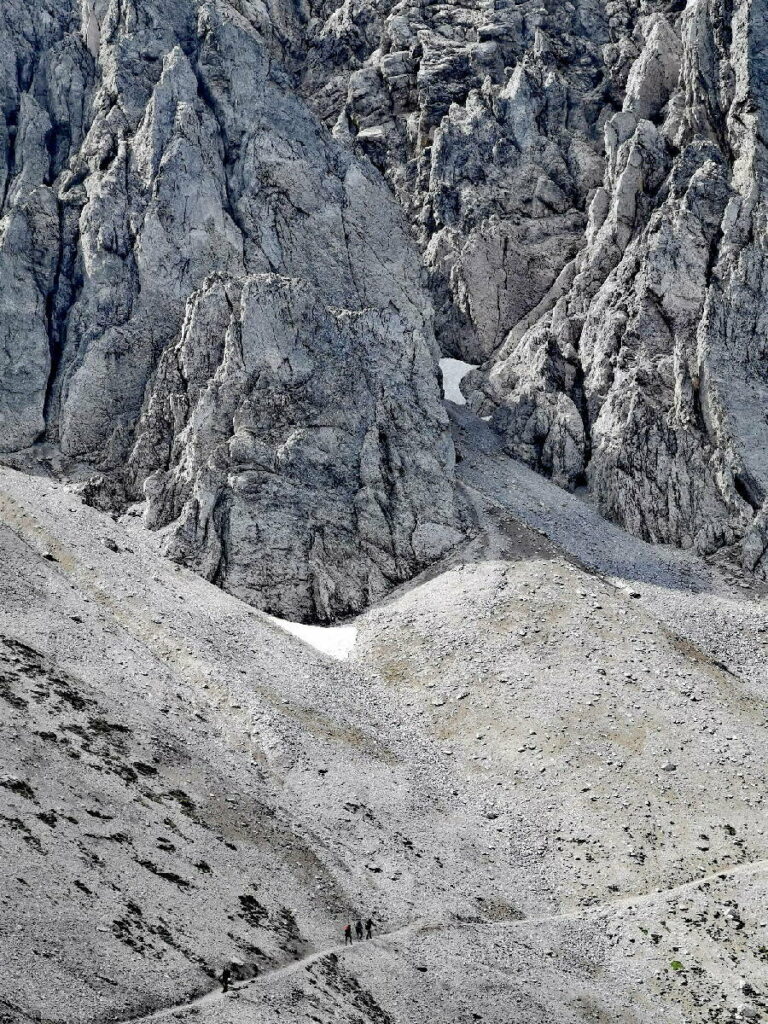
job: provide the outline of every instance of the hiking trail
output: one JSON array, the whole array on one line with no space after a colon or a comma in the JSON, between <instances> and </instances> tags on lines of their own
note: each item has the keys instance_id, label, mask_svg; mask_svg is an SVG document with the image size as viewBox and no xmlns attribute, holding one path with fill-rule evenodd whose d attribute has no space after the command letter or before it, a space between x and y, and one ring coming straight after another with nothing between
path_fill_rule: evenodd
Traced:
<instances>
[{"instance_id":1,"label":"hiking trail","mask_svg":"<svg viewBox=\"0 0 768 1024\"><path fill-rule=\"evenodd\" d=\"M768 868L768 860L760 860L730 867L666 889L655 890L636 896L630 896L614 901L552 915L475 924L447 921L430 921L420 919L388 932L383 932L369 940L357 941L351 946L340 944L312 953L305 957L261 973L253 978L235 985L226 994L219 988L191 1000L158 1010L144 1016L125 1019L115 1024L145 1024L223 1001L231 994L237 996L271 978L292 973L307 967L329 955L376 944L413 931L458 927L496 927L500 926L515 927L535 926L559 921L585 919L622 909L629 909L655 899L691 890L711 882L728 879L736 875L757 873Z\"/></svg>"}]
</instances>

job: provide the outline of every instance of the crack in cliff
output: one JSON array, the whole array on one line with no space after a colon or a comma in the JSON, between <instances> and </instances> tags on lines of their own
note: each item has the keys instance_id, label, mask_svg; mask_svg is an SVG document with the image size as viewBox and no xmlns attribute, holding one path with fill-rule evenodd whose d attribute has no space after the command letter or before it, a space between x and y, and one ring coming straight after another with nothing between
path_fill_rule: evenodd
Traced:
<instances>
[{"instance_id":1,"label":"crack in cliff","mask_svg":"<svg viewBox=\"0 0 768 1024\"><path fill-rule=\"evenodd\" d=\"M6 157L7 176L4 185L3 194L0 203L0 214L5 210L8 197L16 171L16 151L18 132L18 107L8 113L5 117L8 142Z\"/></svg>"},{"instance_id":2,"label":"crack in cliff","mask_svg":"<svg viewBox=\"0 0 768 1024\"><path fill-rule=\"evenodd\" d=\"M67 240L68 227L65 214L65 203L57 198L58 230L58 251L52 285L45 298L46 316L46 328L49 350L49 369L43 405L44 428L37 440L56 439L57 402L60 383L59 374L66 342L68 327L68 317L82 289L83 283L75 274L79 233L77 228L72 240Z\"/></svg>"}]
</instances>

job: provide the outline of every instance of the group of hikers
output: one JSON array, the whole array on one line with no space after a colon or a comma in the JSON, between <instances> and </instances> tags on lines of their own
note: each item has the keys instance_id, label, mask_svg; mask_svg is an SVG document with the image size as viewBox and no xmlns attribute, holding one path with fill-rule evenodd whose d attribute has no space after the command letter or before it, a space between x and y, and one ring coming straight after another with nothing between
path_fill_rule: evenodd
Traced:
<instances>
[{"instance_id":1,"label":"group of hikers","mask_svg":"<svg viewBox=\"0 0 768 1024\"><path fill-rule=\"evenodd\" d=\"M363 926L362 920L358 919L354 926L354 932L358 941L362 941L364 937L368 940L372 938L372 932L374 925L373 920L369 917ZM227 993L230 989L233 978L232 971L230 966L226 966L222 971L219 977L222 987L223 993ZM353 944L353 927L351 923L347 923L344 929L345 946Z\"/></svg>"},{"instance_id":2,"label":"group of hikers","mask_svg":"<svg viewBox=\"0 0 768 1024\"><path fill-rule=\"evenodd\" d=\"M373 922L370 917L366 922L364 927L361 920L358 919L354 927L356 936L359 942L363 940L364 930L366 939L372 939L372 934ZM348 922L344 930L345 945L353 943L352 924Z\"/></svg>"}]
</instances>

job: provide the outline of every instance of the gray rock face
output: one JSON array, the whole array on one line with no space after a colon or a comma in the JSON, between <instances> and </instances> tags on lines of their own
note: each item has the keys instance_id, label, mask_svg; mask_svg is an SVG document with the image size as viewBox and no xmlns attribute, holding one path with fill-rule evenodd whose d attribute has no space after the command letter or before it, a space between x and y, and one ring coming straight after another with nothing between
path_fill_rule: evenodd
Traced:
<instances>
[{"instance_id":1,"label":"gray rock face","mask_svg":"<svg viewBox=\"0 0 768 1024\"><path fill-rule=\"evenodd\" d=\"M346 82L335 131L381 167L408 212L422 245L437 305L440 342L446 352L486 366L467 381L476 408L493 417L511 453L570 488L587 482L603 512L646 539L695 547L705 553L736 544L746 565L761 568L766 546L766 376L763 365L765 242L766 17L759 5L743 0L726 5L712 0L631 3L584 0L578 3L391 4L368 51L361 7L347 4L323 26L319 54L335 56L338 69L313 96L317 107L330 123ZM307 87L315 90L319 71L313 64Z\"/></svg>"},{"instance_id":2,"label":"gray rock face","mask_svg":"<svg viewBox=\"0 0 768 1024\"><path fill-rule=\"evenodd\" d=\"M432 356L423 336L397 312L329 308L316 287L295 279L264 273L237 282L212 278L190 301L180 343L165 353L138 431L130 466L149 498L148 521L153 528L169 525L167 551L253 604L268 605L280 614L325 620L363 606L462 539L444 510L452 510L452 447L445 434L446 415L431 386ZM212 351L210 337L223 340Z\"/></svg>"},{"instance_id":3,"label":"gray rock face","mask_svg":"<svg viewBox=\"0 0 768 1024\"><path fill-rule=\"evenodd\" d=\"M391 4L374 49L363 65L350 73L341 111L328 110L329 92L338 91L339 74L317 92L318 62L312 62L304 85L329 123L336 116L335 135L351 142L382 168L410 215L422 243L437 303L440 338L446 352L476 362L490 356L503 342L511 326L529 313L552 285L564 265L582 246L589 192L600 184L603 174L600 120L610 108L611 75L602 52L612 37L603 4L515 3ZM363 8L344 4L346 16L329 18L319 37L322 66L351 59L345 43Z\"/></svg>"},{"instance_id":4,"label":"gray rock face","mask_svg":"<svg viewBox=\"0 0 768 1024\"><path fill-rule=\"evenodd\" d=\"M754 219L761 207L764 180L758 50L766 35L746 5L736 9L732 26L724 25L720 6L698 2L673 23L659 16L645 21L645 45L629 73L624 108L606 123L606 178L592 200L585 247L569 271L569 282L536 323L511 334L489 374L491 390L500 398L495 418L516 452L570 486L586 476L603 512L647 539L693 547L706 554L740 541L743 561L755 568L763 558L766 420L757 410L766 392L760 345L763 304L753 285L766 271L764 238Z\"/></svg>"},{"instance_id":5,"label":"gray rock face","mask_svg":"<svg viewBox=\"0 0 768 1024\"><path fill-rule=\"evenodd\" d=\"M0 149L5 190L0 247L2 322L0 326L0 450L13 453L43 439L58 446L66 459L100 469L104 482L88 489L98 503L148 499L147 524L165 528L168 551L259 606L290 616L324 618L357 610L388 586L412 574L460 538L453 494L453 450L438 385L430 298L422 287L420 262L403 217L379 174L338 145L291 89L292 51L304 30L293 6L147 0L129 5L102 2L58 5L39 20L38 5L18 0L0 12L0 43L22 74L5 82L6 145Z\"/></svg>"},{"instance_id":6,"label":"gray rock face","mask_svg":"<svg viewBox=\"0 0 768 1024\"><path fill-rule=\"evenodd\" d=\"M768 529L764 354L766 23L758 4L715 0L543 0L418 3L413 0L238 0L32 3L13 0L0 13L2 131L0 261L0 451L13 454L44 438L69 460L103 472L93 500L115 504L146 498L148 525L163 530L167 550L260 606L289 615L325 618L355 610L458 539L460 526L453 497L453 453L438 398L435 335L444 354L482 365L464 384L474 410L491 417L509 452L569 489L587 484L603 512L644 538L710 551L733 549L749 568L764 571Z\"/></svg>"}]
</instances>

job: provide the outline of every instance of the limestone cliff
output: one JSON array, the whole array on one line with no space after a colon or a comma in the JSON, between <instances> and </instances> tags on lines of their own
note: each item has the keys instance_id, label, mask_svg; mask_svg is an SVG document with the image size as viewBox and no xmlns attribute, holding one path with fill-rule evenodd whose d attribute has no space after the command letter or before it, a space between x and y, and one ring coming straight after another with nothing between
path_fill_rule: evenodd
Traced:
<instances>
[{"instance_id":1,"label":"limestone cliff","mask_svg":"<svg viewBox=\"0 0 768 1024\"><path fill-rule=\"evenodd\" d=\"M766 377L763 352L766 164L766 15L764 5L746 0L518 2L499 1L475 4L401 2L379 12L372 43L368 4L344 4L323 25L308 88L313 89L331 54L339 67L314 94L316 105L338 134L382 168L409 215L422 247L436 302L438 335L445 352L485 365L470 381L475 407L492 416L511 453L569 488L588 484L603 512L646 539L695 547L703 553L734 546L747 566L762 568L766 542Z\"/></svg>"},{"instance_id":2,"label":"limestone cliff","mask_svg":"<svg viewBox=\"0 0 768 1024\"><path fill-rule=\"evenodd\" d=\"M459 540L453 492L453 449L440 399L430 301L406 222L378 173L335 141L292 90L290 38L301 39L301 21L288 3L269 12L257 3L70 3L2 5L0 35L4 59L3 219L0 246L3 344L0 359L0 450L12 454L40 442L56 445L69 465L92 467L103 475L89 490L93 501L119 508L148 496L147 524L166 528L165 546L176 556L255 604L288 616L323 619L355 611Z\"/></svg>"},{"instance_id":3,"label":"limestone cliff","mask_svg":"<svg viewBox=\"0 0 768 1024\"><path fill-rule=\"evenodd\" d=\"M414 0L131 0L9 0L0 11L0 133L0 449L15 466L55 449L67 473L102 475L88 487L93 502L119 509L140 500L169 552L254 604L294 617L326 619L357 610L461 538L453 478L453 448L438 388L437 351L483 365L464 384L471 403L503 435L508 452L569 489L587 484L603 513L646 539L714 552L725 549L762 573L768 533L764 354L766 14L754 0L479 0L473 3Z\"/></svg>"}]
</instances>

